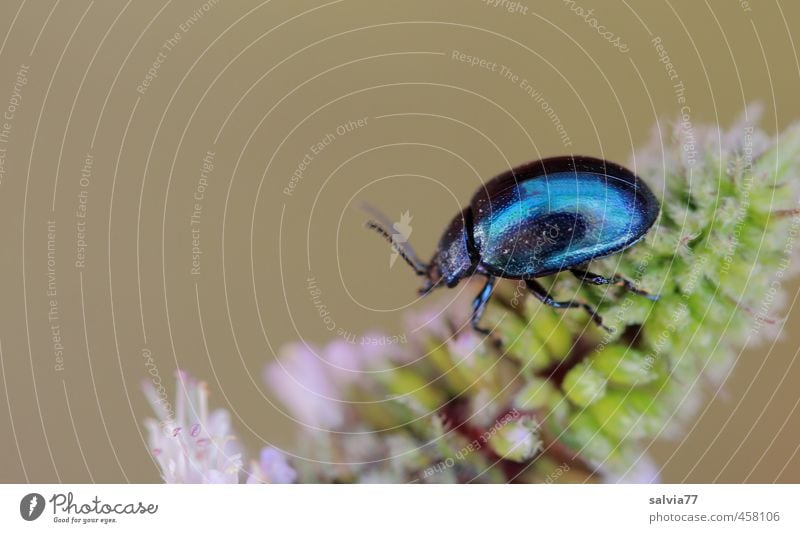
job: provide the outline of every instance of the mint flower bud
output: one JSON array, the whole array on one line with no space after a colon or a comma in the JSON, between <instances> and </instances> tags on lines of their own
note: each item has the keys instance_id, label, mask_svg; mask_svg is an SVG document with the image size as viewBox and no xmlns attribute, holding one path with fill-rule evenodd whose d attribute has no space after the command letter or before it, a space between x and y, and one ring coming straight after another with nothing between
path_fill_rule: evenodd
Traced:
<instances>
[{"instance_id":1,"label":"mint flower bud","mask_svg":"<svg viewBox=\"0 0 800 533\"><path fill-rule=\"evenodd\" d=\"M538 433L538 424L529 417L508 422L498 428L488 440L489 445L496 454L504 459L519 462L531 459L542 449L543 444Z\"/></svg>"},{"instance_id":2,"label":"mint flower bud","mask_svg":"<svg viewBox=\"0 0 800 533\"><path fill-rule=\"evenodd\" d=\"M578 406L585 407L590 405L603 397L606 392L606 384L607 378L588 364L580 364L573 367L566 375L562 387L567 397Z\"/></svg>"}]
</instances>

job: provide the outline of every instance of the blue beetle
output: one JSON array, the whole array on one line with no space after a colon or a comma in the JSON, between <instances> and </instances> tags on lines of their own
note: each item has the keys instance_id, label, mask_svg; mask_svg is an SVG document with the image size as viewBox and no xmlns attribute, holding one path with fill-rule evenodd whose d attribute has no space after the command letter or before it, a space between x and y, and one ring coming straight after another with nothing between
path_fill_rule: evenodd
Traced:
<instances>
[{"instance_id":1,"label":"blue beetle","mask_svg":"<svg viewBox=\"0 0 800 533\"><path fill-rule=\"evenodd\" d=\"M557 308L583 308L599 326L603 327L602 319L590 305L579 301L556 301L536 279L567 270L583 281L597 285L615 284L655 301L657 297L635 287L631 281L619 276L608 278L580 268L593 259L620 252L642 239L657 219L660 209L658 201L646 184L630 170L605 160L588 157L562 156L531 162L503 173L490 180L473 196L468 207L454 217L442 236L432 259L426 264L419 260L410 246L396 239L385 216L372 212L379 221L369 220L366 225L384 236L418 275L427 278L419 293L425 294L440 286L454 287L464 278L479 275L487 278L486 284L473 302L472 327L485 335L490 331L479 326L481 316L491 295L497 278L523 280L529 290L544 304Z\"/></svg>"}]
</instances>

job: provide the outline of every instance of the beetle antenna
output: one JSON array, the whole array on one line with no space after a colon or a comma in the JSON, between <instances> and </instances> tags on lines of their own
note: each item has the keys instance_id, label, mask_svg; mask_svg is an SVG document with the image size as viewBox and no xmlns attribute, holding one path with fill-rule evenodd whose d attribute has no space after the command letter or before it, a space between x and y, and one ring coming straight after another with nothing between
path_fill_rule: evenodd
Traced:
<instances>
[{"instance_id":1,"label":"beetle antenna","mask_svg":"<svg viewBox=\"0 0 800 533\"><path fill-rule=\"evenodd\" d=\"M417 258L410 246L404 245L396 240L394 236L381 224L372 220L366 222L365 227L374 230L385 238L405 261L408 264L412 267L417 275L422 276L427 275L427 266Z\"/></svg>"},{"instance_id":2,"label":"beetle antenna","mask_svg":"<svg viewBox=\"0 0 800 533\"><path fill-rule=\"evenodd\" d=\"M407 263L409 263L418 275L426 275L428 266L418 258L410 243L406 242L399 242L388 228L393 228L393 223L378 209L367 202L361 202L361 209L371 215L383 229L382 233L389 241Z\"/></svg>"},{"instance_id":3,"label":"beetle antenna","mask_svg":"<svg viewBox=\"0 0 800 533\"><path fill-rule=\"evenodd\" d=\"M367 213L373 218L381 225L385 228L392 228L393 224L379 209L372 205L366 202L362 202L360 205L361 209Z\"/></svg>"}]
</instances>

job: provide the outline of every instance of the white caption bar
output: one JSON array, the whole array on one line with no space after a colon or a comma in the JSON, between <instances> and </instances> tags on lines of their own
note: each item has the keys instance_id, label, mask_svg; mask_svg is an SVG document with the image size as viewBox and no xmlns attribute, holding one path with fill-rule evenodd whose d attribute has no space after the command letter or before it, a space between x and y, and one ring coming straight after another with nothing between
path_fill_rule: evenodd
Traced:
<instances>
[{"instance_id":1,"label":"white caption bar","mask_svg":"<svg viewBox=\"0 0 800 533\"><path fill-rule=\"evenodd\" d=\"M183 531L195 527L202 531L298 530L303 531L392 532L431 531L438 527L442 531L511 531L497 528L514 527L514 531L545 531L552 527L572 532L581 527L619 531L800 531L799 485L506 485L500 486L384 485L380 486L312 485L280 486L258 485L0 485L0 531L37 531L41 530L139 532L147 529Z\"/></svg>"}]
</instances>

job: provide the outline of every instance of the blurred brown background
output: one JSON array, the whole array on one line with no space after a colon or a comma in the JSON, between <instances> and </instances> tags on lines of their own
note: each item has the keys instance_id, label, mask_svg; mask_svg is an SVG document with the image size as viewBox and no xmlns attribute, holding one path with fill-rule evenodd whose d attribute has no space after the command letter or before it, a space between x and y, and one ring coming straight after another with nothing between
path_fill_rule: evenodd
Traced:
<instances>
[{"instance_id":1,"label":"blurred brown background","mask_svg":"<svg viewBox=\"0 0 800 533\"><path fill-rule=\"evenodd\" d=\"M418 280L401 264L388 270L388 249L362 228L358 203L369 199L396 221L406 209L413 216L411 241L427 259L444 225L483 179L525 160L574 151L626 162L634 147L646 141L655 121L675 118L681 108L652 40L660 37L685 88L692 121L729 125L749 101L765 102L764 127L773 134L799 118L800 71L797 46L800 2L670 1L503 2L474 0L208 1L3 1L0 10L0 108L19 102L5 123L8 134L0 195L0 247L2 375L0 405L0 482L154 482L160 479L143 440L142 420L151 414L139 388L148 375L142 350L149 350L171 395L173 369L180 367L209 382L213 406L230 408L237 433L252 450L267 442L293 450L293 425L266 401L261 369L281 344L300 338L322 343L333 338L310 301L306 278L314 277L336 327L357 333L376 327L398 335L403 309L414 305ZM726 388L682 442L659 443L653 448L668 482L800 482L798 391L800 332L789 326L781 341L742 355ZM614 34L604 37L576 12L580 6ZM305 157L307 164L290 195L283 193ZM53 333L63 346L63 367L55 358ZM800 308L786 311L788 325L797 324ZM193 266L193 245L202 253ZM323 141L319 154L309 147Z\"/></svg>"}]
</instances>

